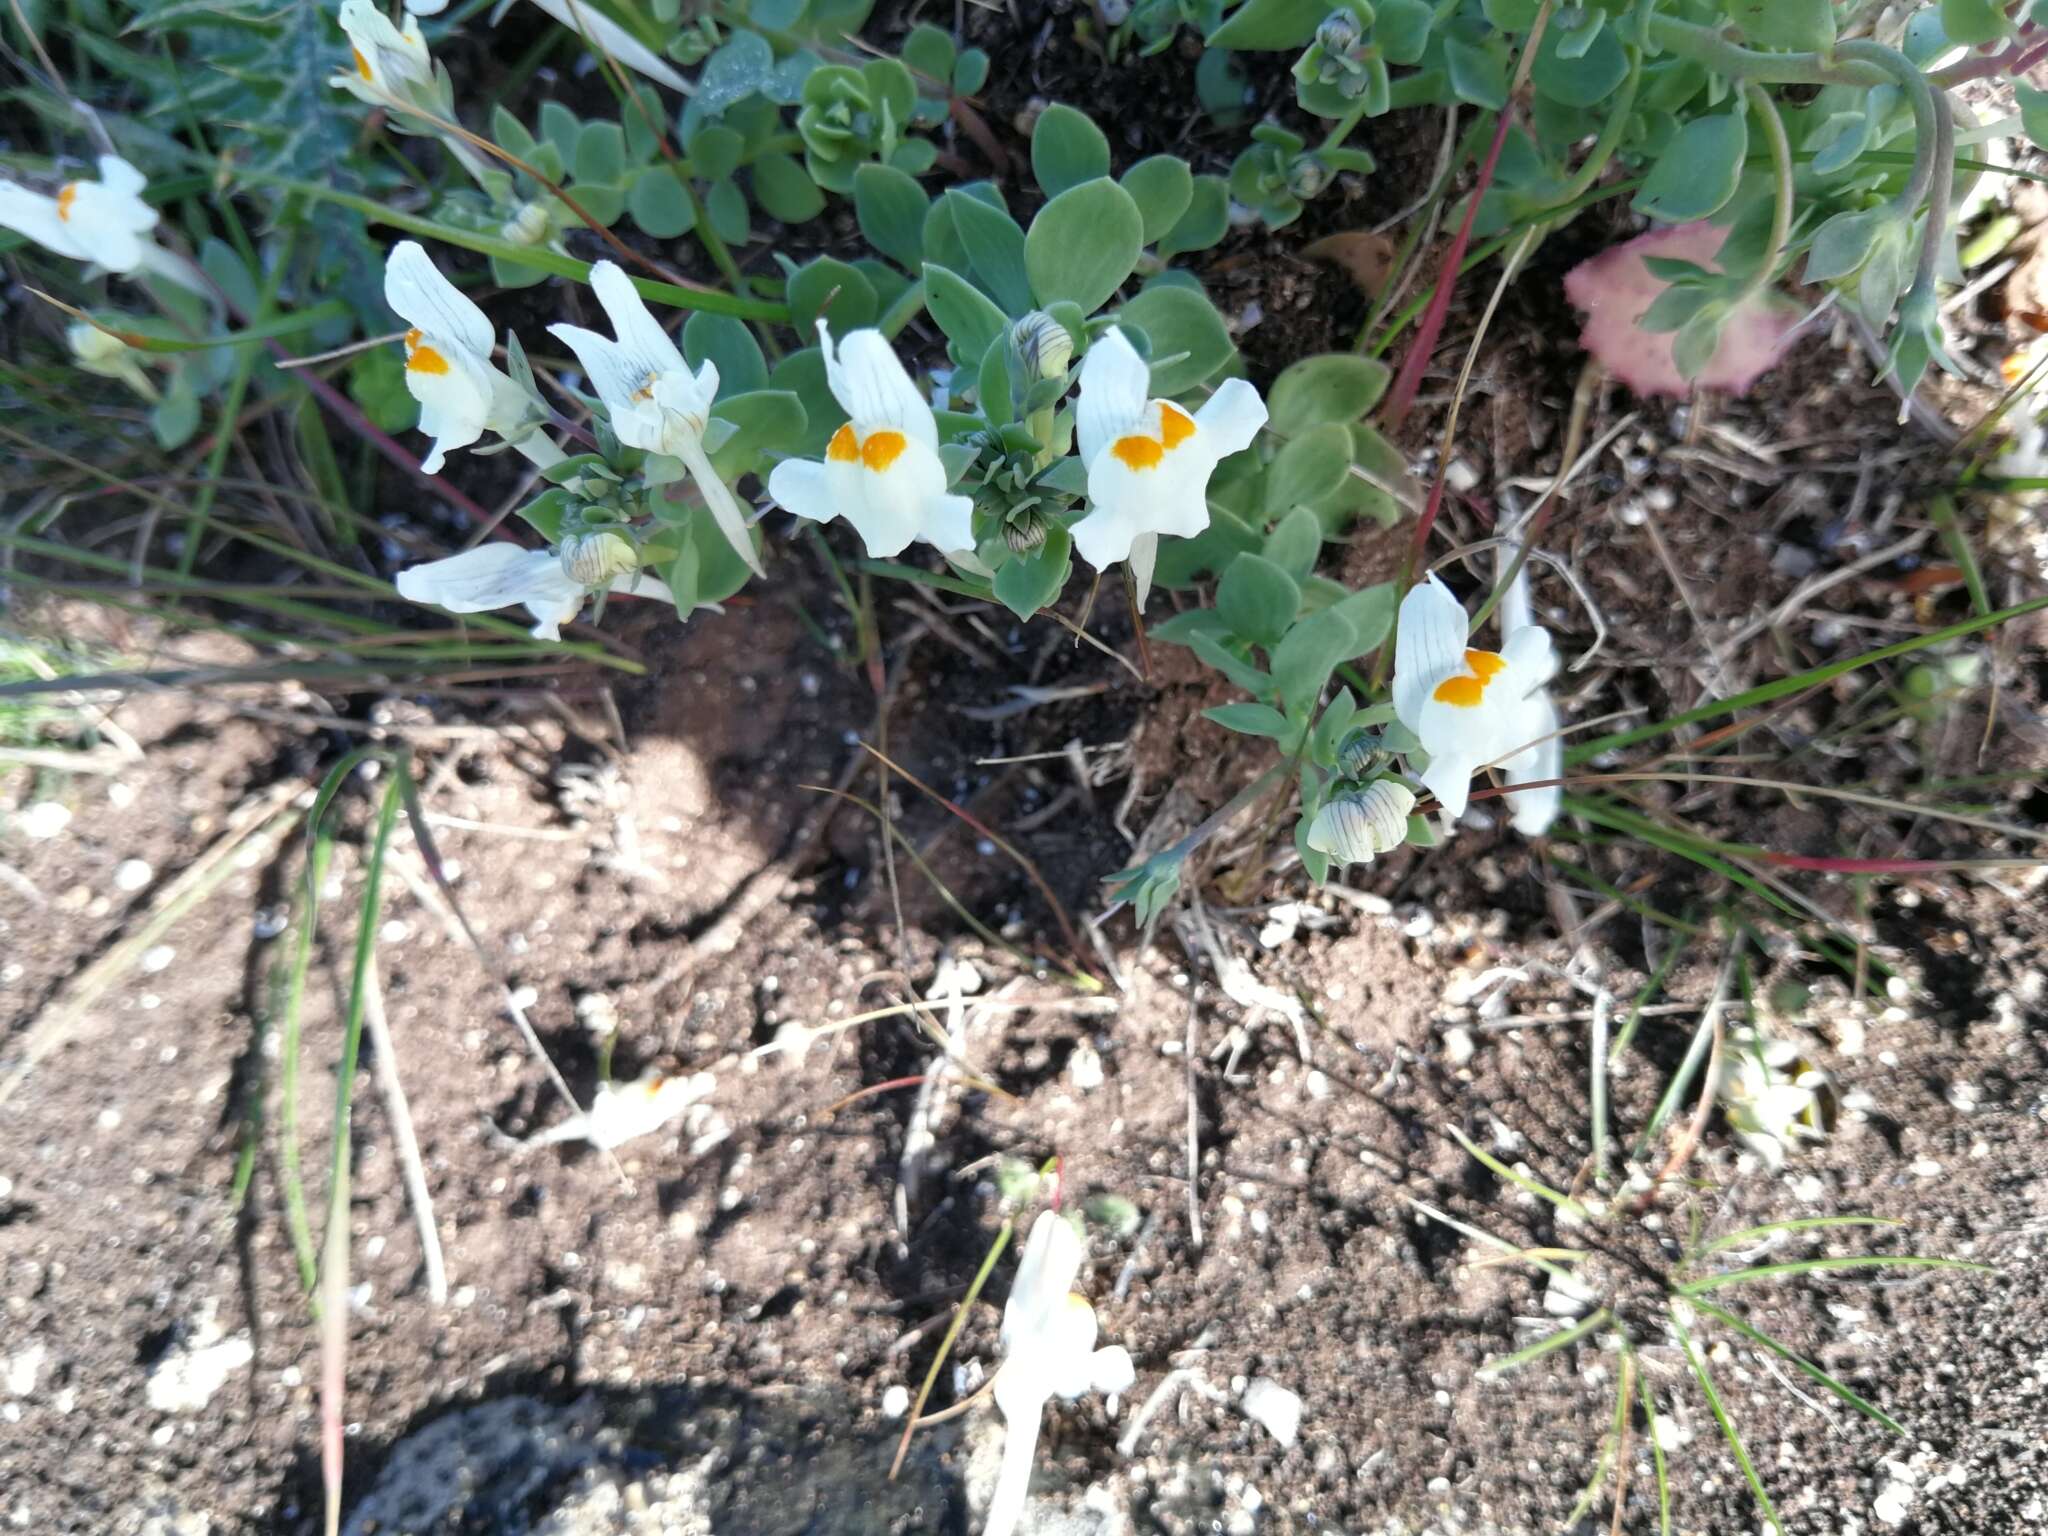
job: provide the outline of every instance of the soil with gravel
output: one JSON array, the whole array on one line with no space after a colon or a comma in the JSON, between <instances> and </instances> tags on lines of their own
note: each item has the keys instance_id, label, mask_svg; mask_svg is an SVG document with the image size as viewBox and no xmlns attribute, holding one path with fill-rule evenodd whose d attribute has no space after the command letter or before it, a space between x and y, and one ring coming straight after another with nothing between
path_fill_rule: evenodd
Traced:
<instances>
[{"instance_id":1,"label":"soil with gravel","mask_svg":"<svg viewBox=\"0 0 2048 1536\"><path fill-rule=\"evenodd\" d=\"M988 1401L920 1433L892 1483L903 1391L916 1392L1005 1215L999 1180L1057 1155L1062 1202L1125 1201L1136 1219L1094 1224L1084 1287L1139 1371L1127 1397L1055 1406L1041 1442L1031 1528L1043 1532L1539 1532L1573 1516L1611 1419L1620 1356L1588 1339L1496 1380L1479 1373L1546 1327L1543 1278L1421 1207L1521 1248L1582 1248L1624 1308L1669 1273L1675 1243L1795 1218L1869 1214L1897 1227L1822 1229L1734 1250L1754 1264L1849 1254L1946 1255L1991 1267L1796 1276L1719 1295L1907 1425L1891 1436L1740 1335L1703 1321L1705 1361L1789 1532L2005 1533L2048 1523L2048 906L2033 868L1859 879L1786 867L1782 887L1872 939L1828 954L1761 926L1726 973L1729 888L1691 864L1570 820L1536 848L1476 812L1449 848L1399 851L1320 893L1275 848L1265 805L1203 852L1199 896L1147 937L1104 910L1103 877L1196 824L1264 765L1200 712L1232 694L1180 651L1154 643L1146 679L1127 614L1091 615L1102 649L916 588L876 587L881 652L869 660L817 562L791 541L774 592L689 625L621 603L606 615L651 669L613 697L464 717L421 698L327 701L272 689L131 695L113 709L140 756L99 775L6 770L0 792L0 1073L251 805L275 810L365 738L410 749L452 891L582 1103L616 1024L610 1077L708 1072L714 1085L680 1120L617 1151L521 1143L566 1113L401 824L379 918L381 984L447 1266L448 1299L432 1301L386 1105L366 1069L355 1083L344 1441L352 1532L971 1532L1002 1436ZM279 982L304 835L295 829L229 873L95 997L0 1108L0 1523L22 1531L207 1536L319 1529L319 1341L290 1240ZM1674 406L1602 392L1587 425L1603 451L1562 496L1535 595L1567 658L1565 718L1676 710L1965 616L1970 602L1912 492L1938 473L1940 444L1900 430L1853 339L1817 334L1756 398ZM1622 1019L1679 939L1646 909L1699 929L1668 968L1612 1089L1615 1137L1633 1139L1717 994L1832 1073L1841 1106L1833 1134L1767 1173L1712 1118L1683 1178L1645 1218L1577 1227L1464 1152L1451 1129L1555 1186L1587 1186L1590 1015ZM1733 771L1896 792L1961 778L1978 814L2041 828L2048 631L2036 618L1980 648L1981 682L1936 711L1913 704L1905 662L1797 697L1743 739ZM1579 364L1556 278L1603 230L1569 229L1509 295L1466 409L1446 544L1479 542L1554 475ZM1872 807L1692 781L1637 785L1644 808L1785 855L2019 856L2027 845ZM1286 239L1239 233L1205 269L1261 383L1300 352L1347 344L1365 301ZM352 781L305 1007L296 1117L318 1232L353 929L378 781ZM1753 1532L1763 1521L1679 1351L1640 1324L1679 1531ZM984 44L1034 48L1030 93L1102 101L1062 22L1012 35L978 11ZM938 1376L931 1410L969 1398L994 1362L1005 1259ZM1317 234L1398 212L1434 146L1311 213ZM2000 520L1982 550L1996 602L2041 588L2026 515ZM1454 321L1407 442L1425 473L1469 318ZM1620 1530L1657 1529L1648 1425L1633 1415ZM1409 524L1334 552L1345 580L1384 579L1413 530ZM159 642L69 609L42 618L131 653ZM1188 59L1169 50L1129 104L1184 99ZM1189 131L1142 115L1118 162ZM1602 769L1685 770L1652 742ZM1299 1433L1275 1435L1275 1387L1300 1398ZM163 647L226 664L231 640ZM851 1020L919 998L928 1016ZM253 1179L232 1197L253 1124Z\"/></svg>"}]
</instances>

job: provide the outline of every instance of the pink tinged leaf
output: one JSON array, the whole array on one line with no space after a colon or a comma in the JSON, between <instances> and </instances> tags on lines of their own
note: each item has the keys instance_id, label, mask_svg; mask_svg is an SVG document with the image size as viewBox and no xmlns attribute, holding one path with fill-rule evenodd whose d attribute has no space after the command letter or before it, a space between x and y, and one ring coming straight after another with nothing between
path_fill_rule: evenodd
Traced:
<instances>
[{"instance_id":1,"label":"pink tinged leaf","mask_svg":"<svg viewBox=\"0 0 2048 1536\"><path fill-rule=\"evenodd\" d=\"M1784 295L1769 291L1745 301L1726 320L1716 352L1697 378L1689 381L1680 374L1674 355L1675 332L1646 332L1638 323L1669 285L1643 263L1646 256L1688 261L1712 271L1720 271L1716 260L1728 231L1704 220L1655 229L1584 261L1566 275L1566 296L1586 317L1580 343L1617 379L1639 394L1685 397L1696 387L1745 394L1757 378L1780 360L1804 312Z\"/></svg>"}]
</instances>

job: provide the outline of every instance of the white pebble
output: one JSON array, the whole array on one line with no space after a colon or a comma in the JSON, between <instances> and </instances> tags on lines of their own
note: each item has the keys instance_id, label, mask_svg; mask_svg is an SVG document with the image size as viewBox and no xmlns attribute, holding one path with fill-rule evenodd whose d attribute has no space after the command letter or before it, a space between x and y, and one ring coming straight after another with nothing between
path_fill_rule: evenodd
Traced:
<instances>
[{"instance_id":1,"label":"white pebble","mask_svg":"<svg viewBox=\"0 0 2048 1536\"><path fill-rule=\"evenodd\" d=\"M233 1373L248 1365L253 1358L253 1344L245 1334L199 1347L181 1346L173 1349L149 1371L146 1394L150 1407L162 1413L193 1413L205 1407Z\"/></svg>"},{"instance_id":2,"label":"white pebble","mask_svg":"<svg viewBox=\"0 0 2048 1536\"><path fill-rule=\"evenodd\" d=\"M907 1388L899 1383L889 1387L884 1393L881 1404L881 1411L884 1417L891 1419L898 1419L908 1412L912 1396Z\"/></svg>"},{"instance_id":3,"label":"white pebble","mask_svg":"<svg viewBox=\"0 0 2048 1536\"><path fill-rule=\"evenodd\" d=\"M1076 1047L1067 1064L1067 1076L1074 1087L1083 1092L1099 1088L1106 1079L1101 1054L1089 1043L1084 1041Z\"/></svg>"},{"instance_id":4,"label":"white pebble","mask_svg":"<svg viewBox=\"0 0 2048 1536\"><path fill-rule=\"evenodd\" d=\"M19 815L19 824L25 836L34 840L47 840L57 837L66 830L74 816L69 807L55 801L41 801L29 806Z\"/></svg>"},{"instance_id":5,"label":"white pebble","mask_svg":"<svg viewBox=\"0 0 2048 1536\"><path fill-rule=\"evenodd\" d=\"M1909 1485L1895 1480L1890 1481L1874 1502L1872 1512L1876 1520L1888 1526L1900 1526L1908 1519L1913 1492Z\"/></svg>"},{"instance_id":6,"label":"white pebble","mask_svg":"<svg viewBox=\"0 0 2048 1536\"><path fill-rule=\"evenodd\" d=\"M1462 1028L1452 1027L1443 1033L1444 1056L1448 1065L1454 1069L1467 1065L1475 1055L1476 1045L1470 1032Z\"/></svg>"},{"instance_id":7,"label":"white pebble","mask_svg":"<svg viewBox=\"0 0 2048 1536\"><path fill-rule=\"evenodd\" d=\"M1245 1415L1266 1429L1283 1448L1291 1448L1296 1441L1302 1416L1302 1401L1297 1394L1269 1378L1261 1377L1251 1380L1245 1387L1240 1406Z\"/></svg>"},{"instance_id":8,"label":"white pebble","mask_svg":"<svg viewBox=\"0 0 2048 1536\"><path fill-rule=\"evenodd\" d=\"M117 868L114 878L115 887L126 894L140 891L150 883L154 876L153 868L147 861L132 858L122 862Z\"/></svg>"},{"instance_id":9,"label":"white pebble","mask_svg":"<svg viewBox=\"0 0 2048 1536\"><path fill-rule=\"evenodd\" d=\"M139 967L144 974L154 974L162 972L169 967L176 957L176 951L171 945L157 945L144 952L139 961Z\"/></svg>"}]
</instances>

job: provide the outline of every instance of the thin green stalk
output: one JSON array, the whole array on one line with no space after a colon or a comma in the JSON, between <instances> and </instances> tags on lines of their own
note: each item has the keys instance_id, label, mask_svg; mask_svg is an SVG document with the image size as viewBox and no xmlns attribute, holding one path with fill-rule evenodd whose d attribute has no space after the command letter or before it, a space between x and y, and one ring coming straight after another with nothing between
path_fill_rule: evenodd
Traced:
<instances>
[{"instance_id":1,"label":"thin green stalk","mask_svg":"<svg viewBox=\"0 0 2048 1536\"><path fill-rule=\"evenodd\" d=\"M1367 103L1360 101L1341 118L1336 121L1315 153L1326 154L1341 147L1349 135L1366 115Z\"/></svg>"},{"instance_id":2,"label":"thin green stalk","mask_svg":"<svg viewBox=\"0 0 2048 1536\"><path fill-rule=\"evenodd\" d=\"M1498 1361L1488 1363L1476 1374L1483 1379L1495 1379L1542 1356L1571 1344L1611 1322L1614 1317L1609 1309L1601 1307L1575 1323L1544 1336L1533 1343Z\"/></svg>"},{"instance_id":3,"label":"thin green stalk","mask_svg":"<svg viewBox=\"0 0 2048 1536\"><path fill-rule=\"evenodd\" d=\"M1969 539L1960 526L1954 499L1945 492L1930 498L1929 507L1931 519L1961 571L1974 610L1980 617L1991 612L1989 597L1980 567Z\"/></svg>"},{"instance_id":4,"label":"thin green stalk","mask_svg":"<svg viewBox=\"0 0 2048 1536\"><path fill-rule=\"evenodd\" d=\"M1775 278L1789 239L1793 217L1795 191L1790 147L1782 119L1770 95L1754 82L1744 81L1743 90L1750 107L1763 127L1771 158L1773 178L1773 216L1764 261L1745 285L1741 297L1745 301L1763 291Z\"/></svg>"},{"instance_id":5,"label":"thin green stalk","mask_svg":"<svg viewBox=\"0 0 2048 1536\"><path fill-rule=\"evenodd\" d=\"M1651 1446L1659 1506L1659 1536L1670 1536L1670 1488L1664 1450L1658 1434L1657 1415L1646 1372L1639 1369L1637 1373L1637 1384L1641 1403L1645 1414L1646 1434Z\"/></svg>"},{"instance_id":6,"label":"thin green stalk","mask_svg":"<svg viewBox=\"0 0 2048 1536\"><path fill-rule=\"evenodd\" d=\"M1712 1274L1677 1286L1673 1294L1691 1297L1728 1286L1794 1275L1890 1267L1952 1269L1971 1272L1990 1272L1993 1266L1967 1261L1916 1255L1855 1255L1841 1258L1791 1261Z\"/></svg>"},{"instance_id":7,"label":"thin green stalk","mask_svg":"<svg viewBox=\"0 0 2048 1536\"><path fill-rule=\"evenodd\" d=\"M1455 1126L1450 1126L1449 1132L1469 1154L1501 1178L1553 1205L1562 1212L1583 1219L1589 1218L1585 1208L1569 1196L1528 1175L1517 1172L1479 1146Z\"/></svg>"},{"instance_id":8,"label":"thin green stalk","mask_svg":"<svg viewBox=\"0 0 2048 1536\"><path fill-rule=\"evenodd\" d=\"M1824 1370L1738 1316L1711 1303L1694 1301L1698 1309L1788 1362L1816 1383L1877 1423L1902 1436L1909 1433L1902 1425Z\"/></svg>"},{"instance_id":9,"label":"thin green stalk","mask_svg":"<svg viewBox=\"0 0 2048 1536\"><path fill-rule=\"evenodd\" d=\"M934 1387L940 1371L960 1333L967 1317L1014 1233L1014 1221L1006 1219L960 1302L912 1404L891 1471L892 1479L908 1448L910 1438Z\"/></svg>"},{"instance_id":10,"label":"thin green stalk","mask_svg":"<svg viewBox=\"0 0 2048 1536\"><path fill-rule=\"evenodd\" d=\"M1781 1532L1784 1528L1739 1435L1718 1394L1704 1360L1674 1307L1666 1313L1712 1412L1771 1528Z\"/></svg>"},{"instance_id":11,"label":"thin green stalk","mask_svg":"<svg viewBox=\"0 0 2048 1536\"><path fill-rule=\"evenodd\" d=\"M332 855L333 835L322 822L314 827L307 861L305 890L299 897L281 1021L280 1044L280 1178L286 1209L287 1226L304 1290L310 1295L317 1285L317 1262L303 1190L298 1104L302 1006L317 918L318 893L324 885Z\"/></svg>"},{"instance_id":12,"label":"thin green stalk","mask_svg":"<svg viewBox=\"0 0 2048 1536\"><path fill-rule=\"evenodd\" d=\"M1616 1036L1610 1050L1610 1060L1618 1060L1625 1054L1639 1027L1644 1008L1662 987L1679 958L1689 949L1690 934L1668 945L1665 954L1650 977L1634 998L1628 1018Z\"/></svg>"},{"instance_id":13,"label":"thin green stalk","mask_svg":"<svg viewBox=\"0 0 2048 1536\"><path fill-rule=\"evenodd\" d=\"M1652 11L1647 20L1650 37L1661 51L1696 61L1715 73L1731 79L1764 83L1817 85L1836 84L1872 86L1890 83L1893 77L1889 70L1866 63L1837 63L1816 52L1762 52L1732 43L1711 28ZM1837 45L1837 57L1850 57L1851 43Z\"/></svg>"},{"instance_id":14,"label":"thin green stalk","mask_svg":"<svg viewBox=\"0 0 2048 1536\"><path fill-rule=\"evenodd\" d=\"M1829 663L1725 698L1711 701L1674 717L1588 741L1566 751L1566 766L1574 766L1599 755L1671 733L1683 727L1726 715L1810 688L1874 663L1894 659L1940 644L1972 635L2010 620L2048 609L2047 594L1922 635Z\"/></svg>"}]
</instances>

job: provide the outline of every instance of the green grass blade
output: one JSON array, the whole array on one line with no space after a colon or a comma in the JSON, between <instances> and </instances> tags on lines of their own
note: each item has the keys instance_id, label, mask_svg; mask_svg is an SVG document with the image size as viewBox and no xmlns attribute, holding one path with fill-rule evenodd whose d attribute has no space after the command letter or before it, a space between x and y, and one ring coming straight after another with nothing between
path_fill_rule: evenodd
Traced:
<instances>
[{"instance_id":1,"label":"green grass blade","mask_svg":"<svg viewBox=\"0 0 2048 1536\"><path fill-rule=\"evenodd\" d=\"M306 868L306 893L300 897L286 978L280 1028L280 1182L285 1203L287 1226L304 1290L311 1295L317 1284L317 1262L303 1190L297 1097L301 1051L301 1023L303 999L317 920L317 893L324 885L333 847L332 833L316 818Z\"/></svg>"},{"instance_id":2,"label":"green grass blade","mask_svg":"<svg viewBox=\"0 0 2048 1536\"><path fill-rule=\"evenodd\" d=\"M1716 1253L1776 1234L1848 1226L1889 1227L1904 1225L1899 1220L1870 1216L1825 1216L1782 1221L1744 1229L1724 1236L1703 1247L1693 1256L1695 1260L1702 1260Z\"/></svg>"},{"instance_id":3,"label":"green grass blade","mask_svg":"<svg viewBox=\"0 0 2048 1536\"><path fill-rule=\"evenodd\" d=\"M1953 498L1946 494L1938 494L1929 499L1930 517L1961 572L1975 613L1981 616L1990 613L1991 607L1983 576L1972 545L1959 520Z\"/></svg>"},{"instance_id":4,"label":"green grass blade","mask_svg":"<svg viewBox=\"0 0 2048 1536\"><path fill-rule=\"evenodd\" d=\"M1612 1321L1612 1313L1606 1308L1599 1308L1578 1322L1549 1334L1502 1359L1483 1366L1477 1374L1480 1379L1496 1379L1542 1356L1573 1343Z\"/></svg>"},{"instance_id":5,"label":"green grass blade","mask_svg":"<svg viewBox=\"0 0 2048 1536\"><path fill-rule=\"evenodd\" d=\"M1531 1194L1550 1203L1560 1210L1568 1212L1583 1219L1588 1215L1583 1206L1569 1196L1528 1175L1515 1171L1480 1147L1455 1126L1447 1126L1449 1133L1473 1157L1500 1177Z\"/></svg>"},{"instance_id":6,"label":"green grass blade","mask_svg":"<svg viewBox=\"0 0 2048 1536\"><path fill-rule=\"evenodd\" d=\"M1665 1455L1658 1433L1658 1421L1652 1393L1645 1372L1637 1370L1637 1384L1641 1403L1645 1414L1646 1432L1651 1446L1659 1508L1659 1536L1670 1536L1670 1488Z\"/></svg>"},{"instance_id":7,"label":"green grass blade","mask_svg":"<svg viewBox=\"0 0 2048 1536\"><path fill-rule=\"evenodd\" d=\"M1784 1528L1737 1431L1715 1387L1704 1360L1676 1312L1672 1310L1667 1315L1712 1412L1770 1526L1781 1533Z\"/></svg>"},{"instance_id":8,"label":"green grass blade","mask_svg":"<svg viewBox=\"0 0 2048 1536\"><path fill-rule=\"evenodd\" d=\"M1714 700L1673 717L1582 743L1565 753L1566 766L1575 766L1607 752L1664 736L1687 725L1732 714L1819 685L1857 669L1972 635L2006 622L2048 608L2048 594L1937 630L1851 657L1843 658L1723 699Z\"/></svg>"},{"instance_id":9,"label":"green grass blade","mask_svg":"<svg viewBox=\"0 0 2048 1536\"><path fill-rule=\"evenodd\" d=\"M1908 1433L1902 1425L1824 1370L1739 1317L1713 1304L1696 1300L1694 1304L1702 1311L1784 1359L1825 1389L1875 1422L1902 1436Z\"/></svg>"},{"instance_id":10,"label":"green grass blade","mask_svg":"<svg viewBox=\"0 0 2048 1536\"><path fill-rule=\"evenodd\" d=\"M1644 1009L1661 988L1678 961L1689 948L1690 934L1684 939L1668 945L1664 956L1650 977L1634 998L1628 1016L1610 1048L1610 1061L1618 1060L1625 1054L1640 1025Z\"/></svg>"},{"instance_id":11,"label":"green grass blade","mask_svg":"<svg viewBox=\"0 0 2048 1536\"><path fill-rule=\"evenodd\" d=\"M1991 1272L1992 1266L1960 1260L1920 1256L1859 1255L1836 1259L1805 1260L1758 1266L1711 1275L1677 1286L1675 1294L1690 1297L1727 1286L1798 1274L1823 1273L1869 1268L1894 1267L1941 1268L1975 1272Z\"/></svg>"}]
</instances>

